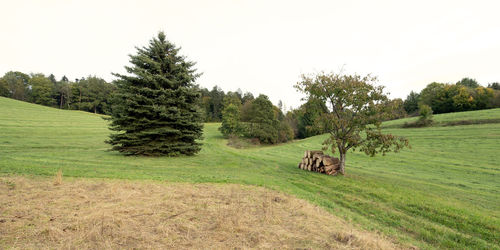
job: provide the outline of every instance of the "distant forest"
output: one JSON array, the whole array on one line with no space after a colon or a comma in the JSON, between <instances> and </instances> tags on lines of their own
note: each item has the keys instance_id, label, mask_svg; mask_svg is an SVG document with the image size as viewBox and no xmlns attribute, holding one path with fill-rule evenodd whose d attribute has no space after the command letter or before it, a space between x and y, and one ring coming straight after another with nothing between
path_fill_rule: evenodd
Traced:
<instances>
[{"instance_id":1,"label":"distant forest","mask_svg":"<svg viewBox=\"0 0 500 250\"><path fill-rule=\"evenodd\" d=\"M272 130L271 134L262 135L258 133L247 135L247 137L258 137L262 141L269 143L275 143L284 142L296 138L304 138L324 133L314 124L317 119L327 108L324 103L316 100L308 100L302 105L296 109L286 110L280 100L277 106L272 104L267 96L263 95L256 97L251 93L238 90L234 92L225 92L216 86L210 90L206 88L198 88L200 92L199 106L203 113L205 122L223 122L225 108L232 104L241 122L253 123L255 119L264 116L271 120L272 128L266 128L267 131ZM16 71L10 71L0 78L0 96L62 109L78 110L102 114L110 114L112 103L113 93L116 89L115 85L95 76L84 77L71 81L65 76L58 80L52 73L48 76L38 73L27 74ZM454 84L440 83L434 82L429 84L419 93L412 91L405 100L399 98L391 100L386 104L391 106L391 119L395 119L418 115L419 105L424 104L430 106L435 114L494 108L500 108L500 84L496 82L483 87L475 79L465 78Z\"/></svg>"},{"instance_id":2,"label":"distant forest","mask_svg":"<svg viewBox=\"0 0 500 250\"><path fill-rule=\"evenodd\" d=\"M431 107L434 114L477 110L495 108L500 108L500 85L498 82L490 83L485 87L481 86L476 80L469 78L463 78L463 79L454 84L442 83L434 82L429 84L419 93L413 91L409 94L404 102L405 111L410 115L415 115L418 111L419 104L425 104Z\"/></svg>"},{"instance_id":3,"label":"distant forest","mask_svg":"<svg viewBox=\"0 0 500 250\"><path fill-rule=\"evenodd\" d=\"M84 111L101 114L110 114L113 94L116 89L115 85L95 76L82 77L73 81L64 76L58 80L53 74L46 76L40 73L27 74L19 71L10 71L0 78L0 96L47 106L63 109ZM297 109L286 112L281 102L277 106L273 106L266 95L260 95L256 98L252 93L248 92L243 93L241 90L225 92L215 85L211 90L204 88L198 88L200 92L199 106L203 113L205 122L222 122L224 107L231 103L237 106L240 110L242 122L251 121L254 117L258 117L263 107L270 107L274 116L272 120L283 128L283 124L286 120L287 135L281 136L285 139L272 138L270 142L284 141L295 138L303 138L322 133L313 126L315 120L327 107L312 99ZM256 108L260 104L261 108Z\"/></svg>"}]
</instances>

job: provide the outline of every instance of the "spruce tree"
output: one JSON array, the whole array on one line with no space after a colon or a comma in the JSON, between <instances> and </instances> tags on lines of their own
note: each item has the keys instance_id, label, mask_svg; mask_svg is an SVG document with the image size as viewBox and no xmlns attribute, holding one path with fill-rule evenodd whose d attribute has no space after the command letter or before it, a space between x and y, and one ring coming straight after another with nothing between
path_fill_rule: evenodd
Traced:
<instances>
[{"instance_id":1,"label":"spruce tree","mask_svg":"<svg viewBox=\"0 0 500 250\"><path fill-rule=\"evenodd\" d=\"M110 129L119 133L112 134L107 142L113 145L112 149L130 155L162 156L192 155L200 151L202 145L196 140L201 139L203 126L202 121L202 116L196 104L200 95L194 81L199 75L193 67L195 63L187 60L184 56L179 55L179 48L167 40L164 33L160 32L157 36L150 40L149 45L137 49L137 54L130 56L131 67L125 67L129 75L113 74L119 78L116 82L117 88L113 100Z\"/></svg>"}]
</instances>

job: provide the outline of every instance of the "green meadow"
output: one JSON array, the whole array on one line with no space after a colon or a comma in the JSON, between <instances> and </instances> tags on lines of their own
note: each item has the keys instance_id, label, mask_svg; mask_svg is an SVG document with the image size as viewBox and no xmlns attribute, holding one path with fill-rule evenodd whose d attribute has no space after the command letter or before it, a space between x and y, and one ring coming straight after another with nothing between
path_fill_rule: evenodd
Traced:
<instances>
[{"instance_id":1,"label":"green meadow","mask_svg":"<svg viewBox=\"0 0 500 250\"><path fill-rule=\"evenodd\" d=\"M318 136L275 146L266 146L238 149L226 146L227 142L218 131L219 124L205 124L202 150L197 156L172 158L164 157L137 157L123 156L116 152L108 151L109 147L105 142L110 132L102 116L84 112L55 109L0 97L0 175L53 176L61 169L65 177L128 179L196 183L236 183L263 187L288 193L322 207L333 214L348 221L360 228L379 232L393 238L404 245L423 248L478 249L500 249L500 122L500 109L435 115L436 124L432 127L404 129L399 126L414 118L385 122L386 132L408 137L412 148L383 156L369 157L359 152L349 152L347 156L346 176L329 176L301 170L296 168L305 150L320 149L324 136ZM483 124L444 126L451 121L490 121Z\"/></svg>"}]
</instances>

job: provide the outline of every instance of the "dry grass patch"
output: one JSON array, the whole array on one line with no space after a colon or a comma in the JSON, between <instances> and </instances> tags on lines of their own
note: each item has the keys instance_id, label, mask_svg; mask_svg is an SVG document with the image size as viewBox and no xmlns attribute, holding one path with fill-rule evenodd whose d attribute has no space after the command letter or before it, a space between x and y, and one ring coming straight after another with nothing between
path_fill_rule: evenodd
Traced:
<instances>
[{"instance_id":1,"label":"dry grass patch","mask_svg":"<svg viewBox=\"0 0 500 250\"><path fill-rule=\"evenodd\" d=\"M49 179L17 177L0 177L0 248L82 248L105 249L128 248L319 248L391 249L399 247L384 237L374 233L357 230L342 220L311 204L284 194L262 188L238 185L195 184L175 184L151 182L75 179L66 179L54 185L54 181Z\"/></svg>"}]
</instances>

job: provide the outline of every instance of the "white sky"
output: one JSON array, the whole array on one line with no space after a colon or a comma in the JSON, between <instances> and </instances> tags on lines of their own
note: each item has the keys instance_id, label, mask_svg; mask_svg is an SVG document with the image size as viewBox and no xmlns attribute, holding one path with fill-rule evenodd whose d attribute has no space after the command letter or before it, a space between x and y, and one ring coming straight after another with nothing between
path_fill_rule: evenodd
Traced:
<instances>
[{"instance_id":1,"label":"white sky","mask_svg":"<svg viewBox=\"0 0 500 250\"><path fill-rule=\"evenodd\" d=\"M28 72L54 73L58 79L65 73L71 80L92 74L112 81L111 72L124 73L124 65L128 64L128 54L135 54L134 46L143 46L161 30L165 31L169 40L182 47L181 53L197 63L198 70L204 73L197 83L210 89L216 84L226 91L240 89L244 91L267 94L275 104L281 99L288 106L298 107L301 95L293 87L302 73L337 70L344 66L345 73L376 74L392 98L405 97L412 90L419 91L432 81L455 82L464 77L473 77L483 85L500 79L500 1L310 1L201 1L108 1L102 0L70 1L42 0L36 1L0 0L0 74L13 70Z\"/></svg>"}]
</instances>

